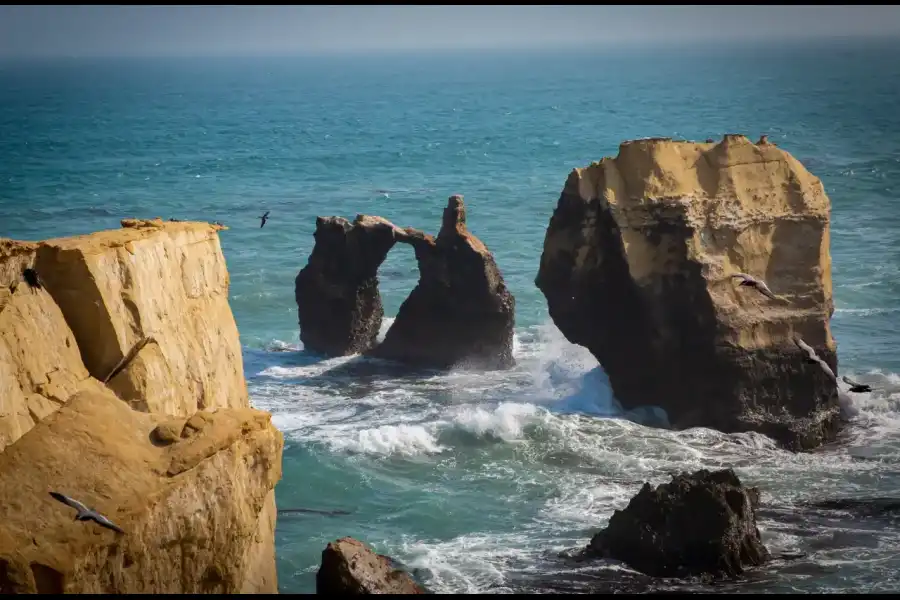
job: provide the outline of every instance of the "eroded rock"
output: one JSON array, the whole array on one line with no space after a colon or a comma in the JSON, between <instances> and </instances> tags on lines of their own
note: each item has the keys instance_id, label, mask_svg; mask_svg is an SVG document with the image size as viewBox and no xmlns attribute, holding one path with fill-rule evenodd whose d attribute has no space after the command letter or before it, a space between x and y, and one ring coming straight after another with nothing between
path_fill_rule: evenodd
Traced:
<instances>
[{"instance_id":1,"label":"eroded rock","mask_svg":"<svg viewBox=\"0 0 900 600\"><path fill-rule=\"evenodd\" d=\"M462 196L450 196L437 239L408 227L406 236L398 240L413 246L419 268L419 282L402 305L383 342L372 351L371 355L418 366L441 368L460 366L493 369L508 368L514 364L512 349L515 318L515 301L508 289L490 251L466 226L466 210Z\"/></svg>"},{"instance_id":2,"label":"eroded rock","mask_svg":"<svg viewBox=\"0 0 900 600\"><path fill-rule=\"evenodd\" d=\"M375 216L359 215L352 223L341 217L319 217L316 222L315 244L307 265L298 273L295 282L295 297L298 307L301 340L306 349L329 356L350 355L368 350L375 343L382 321L384 312L378 287L377 270L403 231L386 220Z\"/></svg>"},{"instance_id":3,"label":"eroded rock","mask_svg":"<svg viewBox=\"0 0 900 600\"><path fill-rule=\"evenodd\" d=\"M322 554L322 562L316 576L316 593L325 595L342 594L358 595L363 594L424 594L424 589L415 582L409 574L394 568L391 558L376 553L355 538L345 537L328 544Z\"/></svg>"},{"instance_id":4,"label":"eroded rock","mask_svg":"<svg viewBox=\"0 0 900 600\"><path fill-rule=\"evenodd\" d=\"M616 510L607 527L593 537L585 553L589 556L619 560L648 575L661 577L720 576L732 577L742 574L746 568L762 565L770 556L761 541L755 515L759 502L759 491L755 488L744 488L732 469L713 471L701 470L691 474L683 473L674 477L670 483L662 484L654 489L647 482L624 510Z\"/></svg>"},{"instance_id":5,"label":"eroded rock","mask_svg":"<svg viewBox=\"0 0 900 600\"><path fill-rule=\"evenodd\" d=\"M109 392L80 392L0 454L0 589L11 592L122 593L277 593L274 554L274 487L281 475L282 437L265 413L251 409L220 409L204 420L206 426L193 437L164 447L153 444L149 434L168 417L134 411ZM100 511L126 532L120 535L89 522L73 521L74 511L50 497L49 490L62 492Z\"/></svg>"},{"instance_id":6,"label":"eroded rock","mask_svg":"<svg viewBox=\"0 0 900 600\"><path fill-rule=\"evenodd\" d=\"M84 365L93 378L105 382L118 367L118 373L108 381L108 387L139 410L189 416L199 408L249 407L238 332L228 301L229 278L216 227L206 223L124 219L121 229L43 241L36 246L35 267L73 334ZM127 364L121 362L131 354Z\"/></svg>"},{"instance_id":7,"label":"eroded rock","mask_svg":"<svg viewBox=\"0 0 900 600\"><path fill-rule=\"evenodd\" d=\"M238 336L227 298L228 278L215 227L204 223L166 223L158 220L123 220L123 229L36 243L0 240L0 592L56 593L277 593L274 549L275 505L273 489L281 474L282 438L265 413L249 409ZM64 492L101 511L126 530L122 537L89 523L73 521L73 511L49 497L49 490ZM43 286L31 287L21 279L24 267L34 268Z\"/></svg>"},{"instance_id":8,"label":"eroded rock","mask_svg":"<svg viewBox=\"0 0 900 600\"><path fill-rule=\"evenodd\" d=\"M753 144L744 136L728 135L719 143L679 142L661 139L622 143L618 156L571 172L548 227L536 283L546 297L552 319L570 341L590 348L608 375L616 398L628 409L651 404L664 408L675 427L707 426L724 432L755 431L767 434L791 449L809 449L833 438L841 422L837 387L818 365L808 362L792 338L798 334L836 371L836 346L828 324L833 310L829 237L830 202L820 181L788 153L769 143ZM763 279L781 300L771 300L752 289L738 286L729 276L739 271Z\"/></svg>"},{"instance_id":9,"label":"eroded rock","mask_svg":"<svg viewBox=\"0 0 900 600\"><path fill-rule=\"evenodd\" d=\"M96 384L82 362L80 352L73 333L60 310L46 290L28 287L22 276L23 269L34 263L37 244L0 239L0 452L30 430L36 423L56 410L78 391Z\"/></svg>"}]
</instances>

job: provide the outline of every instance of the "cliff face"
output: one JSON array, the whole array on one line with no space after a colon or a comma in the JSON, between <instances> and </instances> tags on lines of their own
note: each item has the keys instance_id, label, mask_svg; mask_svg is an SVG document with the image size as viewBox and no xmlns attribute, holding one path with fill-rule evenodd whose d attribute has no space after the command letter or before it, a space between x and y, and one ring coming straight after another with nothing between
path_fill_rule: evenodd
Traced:
<instances>
[{"instance_id":1,"label":"cliff face","mask_svg":"<svg viewBox=\"0 0 900 600\"><path fill-rule=\"evenodd\" d=\"M238 333L227 299L228 275L215 226L194 223L124 220L122 229L99 232L92 235L45 241L37 249L35 267L72 330L87 369L93 377L103 382L130 352L137 353L108 384L123 400L138 404L141 410L187 415L199 409L248 405Z\"/></svg>"},{"instance_id":2,"label":"cliff face","mask_svg":"<svg viewBox=\"0 0 900 600\"><path fill-rule=\"evenodd\" d=\"M233 409L199 414L181 427L179 440L167 445L153 444L150 432L170 417L136 412L110 393L84 391L0 455L0 587L4 592L95 593L197 593L276 592L273 555L274 485L280 477L281 435L271 424L268 415L249 409ZM126 532L121 535L90 522L74 522L75 510L53 499L48 492L59 491L97 510Z\"/></svg>"},{"instance_id":3,"label":"cliff face","mask_svg":"<svg viewBox=\"0 0 900 600\"><path fill-rule=\"evenodd\" d=\"M443 214L442 224L437 239L414 229L405 229L406 237L397 240L414 246L420 274L419 282L402 305L383 342L372 351L372 355L426 367L447 368L458 365L497 369L513 366L512 346L515 318L515 300L507 288L493 256L483 242L467 230L466 211L462 195L450 196Z\"/></svg>"},{"instance_id":4,"label":"cliff face","mask_svg":"<svg viewBox=\"0 0 900 600\"><path fill-rule=\"evenodd\" d=\"M707 426L727 432L753 430L768 434L792 449L811 448L834 436L839 418L836 384L817 365L807 362L792 338L798 334L836 371L836 346L828 325L833 310L829 246L830 203L819 180L788 153L762 140L756 145L743 136L728 135L719 144L647 140L623 143L617 156L571 172L548 228L536 284L546 296L552 319L569 340L588 347L607 371L616 397L627 407L651 404L663 407L676 427ZM746 273L765 281L780 298L773 300L750 288L736 285L733 273Z\"/></svg>"},{"instance_id":5,"label":"cliff face","mask_svg":"<svg viewBox=\"0 0 900 600\"><path fill-rule=\"evenodd\" d=\"M74 337L60 310L45 290L30 287L21 277L22 270L33 262L36 245L0 240L0 452L27 432L41 419L55 411L78 390L95 384L82 363Z\"/></svg>"},{"instance_id":6,"label":"cliff face","mask_svg":"<svg viewBox=\"0 0 900 600\"><path fill-rule=\"evenodd\" d=\"M274 486L280 477L282 440L266 414L249 408L237 330L227 300L228 278L215 227L203 223L171 223L125 220L123 229L37 243L0 241L0 591L139 592L277 592L274 556ZM127 532L121 536L90 522L73 522L75 511L49 497L49 490L64 493L107 515ZM22 275L31 266L40 278L33 288Z\"/></svg>"}]
</instances>

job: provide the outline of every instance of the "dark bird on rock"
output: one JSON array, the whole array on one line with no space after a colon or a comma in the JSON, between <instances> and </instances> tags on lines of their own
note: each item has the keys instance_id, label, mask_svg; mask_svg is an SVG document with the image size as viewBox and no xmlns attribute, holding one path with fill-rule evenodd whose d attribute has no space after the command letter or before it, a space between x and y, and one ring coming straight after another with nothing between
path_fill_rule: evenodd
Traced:
<instances>
[{"instance_id":1,"label":"dark bird on rock","mask_svg":"<svg viewBox=\"0 0 900 600\"><path fill-rule=\"evenodd\" d=\"M125 533L123 530L113 523L103 515L87 507L78 501L64 495L60 493L51 491L50 494L53 498L71 507L76 509L77 513L75 517L75 521L86 521L93 520L101 526L110 529L119 533Z\"/></svg>"},{"instance_id":2,"label":"dark bird on rock","mask_svg":"<svg viewBox=\"0 0 900 600\"><path fill-rule=\"evenodd\" d=\"M738 278L742 280L739 286L751 287L755 289L760 293L771 299L778 300L783 300L783 298L774 294L768 287L766 283L747 274L741 273L737 273L730 276L733 278Z\"/></svg>"},{"instance_id":3,"label":"dark bird on rock","mask_svg":"<svg viewBox=\"0 0 900 600\"><path fill-rule=\"evenodd\" d=\"M262 228L266 223L268 219L268 215L270 214L270 211L266 211L265 214L260 217L259 217L261 221L260 228Z\"/></svg>"},{"instance_id":4,"label":"dark bird on rock","mask_svg":"<svg viewBox=\"0 0 900 600\"><path fill-rule=\"evenodd\" d=\"M799 337L795 336L794 339L795 343L806 353L810 362L817 363L828 376L836 383L837 379L834 373L828 364L816 354L813 348L806 343Z\"/></svg>"},{"instance_id":5,"label":"dark bird on rock","mask_svg":"<svg viewBox=\"0 0 900 600\"><path fill-rule=\"evenodd\" d=\"M853 393L862 393L871 392L872 388L867 384L863 384L855 382L844 375L841 379L850 386L849 391Z\"/></svg>"},{"instance_id":6,"label":"dark bird on rock","mask_svg":"<svg viewBox=\"0 0 900 600\"><path fill-rule=\"evenodd\" d=\"M180 219L174 218L170 218L169 221L172 222L181 222Z\"/></svg>"},{"instance_id":7,"label":"dark bird on rock","mask_svg":"<svg viewBox=\"0 0 900 600\"><path fill-rule=\"evenodd\" d=\"M757 145L764 145L769 143L767 135L763 134L757 143Z\"/></svg>"},{"instance_id":8,"label":"dark bird on rock","mask_svg":"<svg viewBox=\"0 0 900 600\"><path fill-rule=\"evenodd\" d=\"M32 268L25 268L23 271L23 277L26 282L31 288L36 289L42 289L42 284L41 279L36 270Z\"/></svg>"}]
</instances>

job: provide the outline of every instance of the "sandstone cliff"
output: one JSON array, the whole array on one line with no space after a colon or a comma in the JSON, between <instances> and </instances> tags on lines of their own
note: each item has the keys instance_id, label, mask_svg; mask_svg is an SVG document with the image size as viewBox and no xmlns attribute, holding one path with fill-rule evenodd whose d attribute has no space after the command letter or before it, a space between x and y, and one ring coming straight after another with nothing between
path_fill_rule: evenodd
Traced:
<instances>
[{"instance_id":1,"label":"sandstone cliff","mask_svg":"<svg viewBox=\"0 0 900 600\"><path fill-rule=\"evenodd\" d=\"M836 347L828 325L833 310L829 246L830 203L820 182L788 153L762 139L757 145L740 135L728 135L719 143L674 142L663 138L622 143L618 156L571 172L548 228L536 284L544 292L553 321L570 341L588 347L607 371L616 397L627 407L658 405L665 409L675 427L706 426L728 432L750 430L766 433L794 449L814 447L835 435L839 418L836 384L816 365L808 362L791 338L799 334L836 372ZM730 276L738 271L763 279L780 299L771 300L751 288L737 286Z\"/></svg>"},{"instance_id":2,"label":"sandstone cliff","mask_svg":"<svg viewBox=\"0 0 900 600\"><path fill-rule=\"evenodd\" d=\"M212 591L277 593L274 557L274 485L280 477L282 440L266 414L249 408L237 330L227 301L228 276L215 227L207 224L124 220L123 229L37 243L0 241L0 592L54 591L128 593ZM73 522L75 511L50 498L49 491L63 492L103 512L127 531L121 538L91 522ZM39 274L38 286L29 285L22 273L29 266Z\"/></svg>"},{"instance_id":3,"label":"sandstone cliff","mask_svg":"<svg viewBox=\"0 0 900 600\"><path fill-rule=\"evenodd\" d=\"M330 356L363 353L418 366L445 368L460 365L489 368L505 368L513 365L512 348L515 301L506 286L492 255L485 245L467 229L465 207L462 196L452 196L444 213L442 226L436 238L411 228L402 229L380 217L360 215L352 222L340 217L321 217L317 219L314 247L307 265L299 272L294 284L302 339L307 349ZM377 270L397 241L414 247L420 273L419 283L403 304L383 343L374 346L383 318L383 311L378 285Z\"/></svg>"},{"instance_id":4,"label":"sandstone cliff","mask_svg":"<svg viewBox=\"0 0 900 600\"><path fill-rule=\"evenodd\" d=\"M420 274L419 282L402 305L383 342L370 352L375 356L426 367L447 368L455 366L496 369L508 368L514 364L512 350L515 316L515 300L507 288L492 255L483 242L469 231L466 224L466 210L462 196L450 196L443 213L442 226L436 238L409 228L403 241L414 246Z\"/></svg>"},{"instance_id":5,"label":"sandstone cliff","mask_svg":"<svg viewBox=\"0 0 900 600\"><path fill-rule=\"evenodd\" d=\"M282 439L265 414L251 409L227 409L166 423L171 417L137 412L108 392L82 392L0 455L0 591L7 593L200 593L275 592L273 534L275 511L273 488L280 476ZM62 492L101 512L126 532L121 535L90 522L74 522L75 511L51 498L49 491ZM180 435L172 444L153 443L151 434L161 422Z\"/></svg>"}]
</instances>

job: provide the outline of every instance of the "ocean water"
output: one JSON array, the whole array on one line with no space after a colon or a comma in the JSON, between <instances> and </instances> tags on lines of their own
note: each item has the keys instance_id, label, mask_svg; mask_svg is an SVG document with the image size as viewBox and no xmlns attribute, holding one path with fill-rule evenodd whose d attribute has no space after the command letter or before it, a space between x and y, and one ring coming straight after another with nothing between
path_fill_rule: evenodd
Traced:
<instances>
[{"instance_id":1,"label":"ocean water","mask_svg":"<svg viewBox=\"0 0 900 600\"><path fill-rule=\"evenodd\" d=\"M647 481L661 483L674 471L733 466L744 481L764 491L760 527L771 550L804 553L802 558L774 563L733 588L737 591L897 591L900 532L891 516L813 509L804 503L838 497L893 496L900 485L900 354L894 348L900 328L900 111L900 44L843 41L812 44L603 51L190 60L67 60L0 64L0 236L34 240L116 227L124 216L219 220L231 228L220 235L231 275L231 304L240 330L252 403L269 411L285 435L284 476L276 491L279 507L348 511L346 515L283 515L276 524L279 583L282 592L312 592L322 548L336 537L352 535L391 555L437 593L678 586L638 579L625 567L605 564L571 565L557 554L582 544ZM704 140L732 132L768 136L822 178L833 203L831 248L836 310L832 323L842 371L879 388L871 394L853 395L853 421L839 443L811 454L789 454L759 435L727 435L704 429L675 432L640 424L655 416L652 406L625 416L614 401L602 369L585 349L568 344L549 320L545 301L533 284L545 229L570 169L615 153L621 140L657 136ZM491 249L517 302L516 367L506 372L413 373L356 357L325 360L303 351L299 339L292 281L311 251L316 215L380 214L399 224L436 232L447 196L464 194L471 228ZM392 317L418 278L412 250L398 245L379 271L387 315ZM272 217L263 230L256 217L267 209Z\"/></svg>"}]
</instances>

